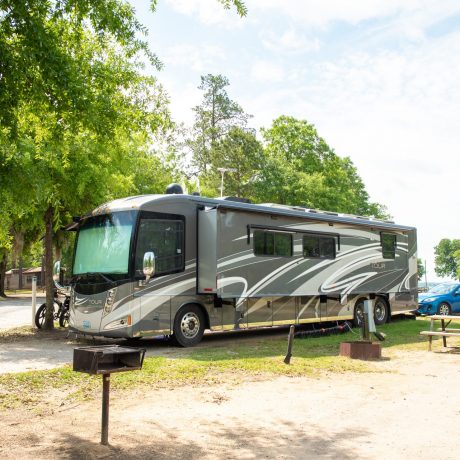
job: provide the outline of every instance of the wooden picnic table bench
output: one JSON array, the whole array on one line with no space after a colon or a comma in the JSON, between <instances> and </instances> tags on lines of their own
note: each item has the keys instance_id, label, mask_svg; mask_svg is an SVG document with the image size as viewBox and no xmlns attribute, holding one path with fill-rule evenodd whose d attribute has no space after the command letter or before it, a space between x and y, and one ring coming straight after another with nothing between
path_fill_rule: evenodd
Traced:
<instances>
[{"instance_id":1,"label":"wooden picnic table bench","mask_svg":"<svg viewBox=\"0 0 460 460\"><path fill-rule=\"evenodd\" d=\"M452 321L460 321L460 316L446 315L433 315L429 317L431 321L429 331L421 331L420 334L424 335L429 337L429 351L433 350L432 349L432 338L437 336L442 337L443 341L443 346L447 348L447 337L460 337L460 328L447 328ZM441 321L441 328L437 328L437 330L434 330L435 321Z\"/></svg>"}]
</instances>

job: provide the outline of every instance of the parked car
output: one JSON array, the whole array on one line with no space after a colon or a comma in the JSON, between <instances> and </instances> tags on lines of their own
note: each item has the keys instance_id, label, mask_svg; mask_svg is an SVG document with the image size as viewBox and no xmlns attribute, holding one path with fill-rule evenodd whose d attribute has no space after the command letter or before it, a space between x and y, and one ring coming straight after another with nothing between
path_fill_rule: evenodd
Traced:
<instances>
[{"instance_id":1,"label":"parked car","mask_svg":"<svg viewBox=\"0 0 460 460\"><path fill-rule=\"evenodd\" d=\"M418 294L419 300L417 312L418 314L429 315L435 314L446 315L459 312L460 313L460 282L448 282L439 284L433 287L427 292Z\"/></svg>"}]
</instances>

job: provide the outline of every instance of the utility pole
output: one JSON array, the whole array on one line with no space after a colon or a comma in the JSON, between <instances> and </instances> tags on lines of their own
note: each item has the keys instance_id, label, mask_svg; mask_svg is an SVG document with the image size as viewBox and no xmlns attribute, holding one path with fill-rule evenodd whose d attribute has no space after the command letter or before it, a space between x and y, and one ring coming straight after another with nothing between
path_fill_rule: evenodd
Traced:
<instances>
[{"instance_id":1,"label":"utility pole","mask_svg":"<svg viewBox=\"0 0 460 460\"><path fill-rule=\"evenodd\" d=\"M220 189L221 193L220 195L221 199L223 197L224 183L224 176L225 172L234 172L237 170L233 168L217 168L217 169L221 174L221 185Z\"/></svg>"}]
</instances>

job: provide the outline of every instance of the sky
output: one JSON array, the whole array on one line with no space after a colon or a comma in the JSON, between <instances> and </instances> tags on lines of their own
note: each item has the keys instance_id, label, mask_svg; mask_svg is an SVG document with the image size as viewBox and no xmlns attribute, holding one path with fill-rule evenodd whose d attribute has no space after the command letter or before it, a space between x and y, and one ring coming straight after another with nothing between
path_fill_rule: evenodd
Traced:
<instances>
[{"instance_id":1,"label":"sky","mask_svg":"<svg viewBox=\"0 0 460 460\"><path fill-rule=\"evenodd\" d=\"M146 72L155 75L169 94L172 117L191 126L194 116L192 108L201 103L200 76L208 73L225 75L229 80L228 95L254 117L249 121L253 128L269 127L274 119L281 115L295 116L315 125L320 136L341 156L349 156L357 168L372 201L386 205L396 223L418 227L418 257L426 261L429 281L439 280L434 271L434 246L443 238L460 238L459 182L460 120L460 2L456 0L246 0L248 16L240 19L235 10L226 10L215 0L159 0L155 13L150 12L148 0L132 0L139 19L147 28L150 47L164 64L162 71L146 68Z\"/></svg>"}]
</instances>

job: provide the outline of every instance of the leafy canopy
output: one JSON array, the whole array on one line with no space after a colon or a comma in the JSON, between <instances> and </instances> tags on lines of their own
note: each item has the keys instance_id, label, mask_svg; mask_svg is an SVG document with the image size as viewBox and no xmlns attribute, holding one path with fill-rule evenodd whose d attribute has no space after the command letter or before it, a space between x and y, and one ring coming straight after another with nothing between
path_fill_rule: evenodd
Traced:
<instances>
[{"instance_id":1,"label":"leafy canopy","mask_svg":"<svg viewBox=\"0 0 460 460\"><path fill-rule=\"evenodd\" d=\"M435 271L437 275L442 276L459 279L460 281L460 239L442 239L434 249L435 251Z\"/></svg>"},{"instance_id":2,"label":"leafy canopy","mask_svg":"<svg viewBox=\"0 0 460 460\"><path fill-rule=\"evenodd\" d=\"M287 116L281 116L272 122L271 128L261 130L265 143L265 162L259 178L258 189L258 195L260 200L293 205L302 205L308 207L361 215L373 215L377 217L385 217L385 211L383 207L375 203L371 203L363 182L349 157L339 157L318 134L314 126L306 121Z\"/></svg>"}]
</instances>

